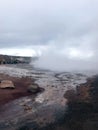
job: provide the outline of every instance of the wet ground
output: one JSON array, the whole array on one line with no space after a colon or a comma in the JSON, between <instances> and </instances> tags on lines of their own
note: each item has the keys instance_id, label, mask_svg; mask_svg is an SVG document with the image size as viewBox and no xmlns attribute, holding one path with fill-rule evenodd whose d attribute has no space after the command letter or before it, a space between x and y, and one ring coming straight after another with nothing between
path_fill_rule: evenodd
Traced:
<instances>
[{"instance_id":1,"label":"wet ground","mask_svg":"<svg viewBox=\"0 0 98 130\"><path fill-rule=\"evenodd\" d=\"M90 85L88 85L88 78L92 77L91 75L82 73L68 72L55 72L44 70L35 69L31 67L29 68L28 66L24 66L24 68L20 66L1 66L0 68L0 72L4 75L9 75L9 77L15 77L12 79L16 79L14 81L17 86L17 91L20 90L24 90L20 92L25 93L28 83L32 81L33 79L33 82L38 84L41 87L45 89L45 91L41 93L38 93L34 99L34 95L26 95L18 94L22 97L20 98L16 96L13 101L9 100L5 105L1 105L0 110L0 130L47 130L45 129L52 130L52 129L59 130L81 130L81 122L75 123L78 121L77 120L82 118L74 115L82 115L81 114L81 102L79 107L79 104L75 101L78 101L78 97L79 97L79 101L82 101L84 106L88 105L89 104L84 105L85 102L83 101L88 101L89 98L87 98L89 94L84 92L90 90L90 89L85 88ZM79 89L76 87L81 85L80 84L85 84L85 85L84 89ZM77 109L72 109L78 107L79 109L78 114L77 113ZM75 127L71 124L75 124L74 123L76 124ZM4 90L7 91L11 91L9 90ZM67 93L67 97L66 95L65 93ZM25 80L20 80L23 79Z\"/></svg>"},{"instance_id":2,"label":"wet ground","mask_svg":"<svg viewBox=\"0 0 98 130\"><path fill-rule=\"evenodd\" d=\"M31 79L27 77L20 78L14 77L8 76L10 75L0 74L0 80L10 80L14 83L15 89L0 89L0 106L5 104L6 103L10 102L11 101L19 98L22 97L31 95L27 90L27 89L31 82L32 84L34 82L33 79Z\"/></svg>"}]
</instances>

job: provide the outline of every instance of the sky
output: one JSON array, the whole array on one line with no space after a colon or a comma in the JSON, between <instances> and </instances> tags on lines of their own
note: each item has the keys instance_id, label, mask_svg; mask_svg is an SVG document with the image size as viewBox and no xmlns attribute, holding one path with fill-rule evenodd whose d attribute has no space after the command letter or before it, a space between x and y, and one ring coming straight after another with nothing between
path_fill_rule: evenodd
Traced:
<instances>
[{"instance_id":1,"label":"sky","mask_svg":"<svg viewBox=\"0 0 98 130\"><path fill-rule=\"evenodd\" d=\"M40 56L39 60L36 62L36 66L45 68L49 68L59 70L67 70L80 68L85 69L97 68L98 63L97 62L97 55L98 45L97 41L98 37L98 0L35 0L0 0L0 53L3 54L15 55L28 56Z\"/></svg>"}]
</instances>

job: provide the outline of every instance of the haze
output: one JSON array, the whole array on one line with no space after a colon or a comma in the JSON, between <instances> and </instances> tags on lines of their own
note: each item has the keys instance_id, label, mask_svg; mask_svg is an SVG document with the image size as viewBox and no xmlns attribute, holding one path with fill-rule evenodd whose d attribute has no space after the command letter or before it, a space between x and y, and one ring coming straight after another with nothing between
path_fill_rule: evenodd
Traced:
<instances>
[{"instance_id":1,"label":"haze","mask_svg":"<svg viewBox=\"0 0 98 130\"><path fill-rule=\"evenodd\" d=\"M84 70L89 69L97 69L98 62L97 58L98 42L97 44L98 34L98 1L96 0L46 0L35 0L37 1L31 0L2 0L0 3L0 50L1 54L19 55L32 56L39 56L39 59L34 66L42 68L56 70L75 70L80 69Z\"/></svg>"}]
</instances>

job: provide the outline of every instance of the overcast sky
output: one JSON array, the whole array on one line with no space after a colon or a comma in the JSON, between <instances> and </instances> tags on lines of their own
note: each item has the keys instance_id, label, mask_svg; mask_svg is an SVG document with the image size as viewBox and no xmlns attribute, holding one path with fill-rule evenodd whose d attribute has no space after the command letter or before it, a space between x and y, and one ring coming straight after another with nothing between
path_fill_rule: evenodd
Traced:
<instances>
[{"instance_id":1,"label":"overcast sky","mask_svg":"<svg viewBox=\"0 0 98 130\"><path fill-rule=\"evenodd\" d=\"M58 58L62 64L66 64L61 62L61 60L64 61L65 56L68 61L67 63L68 63L70 58L72 62L73 60L78 61L84 64L83 60L84 61L91 61L97 57L97 53L98 45L97 41L98 39L98 0L0 0L0 51L1 53L5 53L17 55L28 55L26 56L33 55L31 56L39 55L41 56L40 60L43 61L51 62L51 60L45 60L48 59L52 59L54 62L54 59Z\"/></svg>"}]
</instances>

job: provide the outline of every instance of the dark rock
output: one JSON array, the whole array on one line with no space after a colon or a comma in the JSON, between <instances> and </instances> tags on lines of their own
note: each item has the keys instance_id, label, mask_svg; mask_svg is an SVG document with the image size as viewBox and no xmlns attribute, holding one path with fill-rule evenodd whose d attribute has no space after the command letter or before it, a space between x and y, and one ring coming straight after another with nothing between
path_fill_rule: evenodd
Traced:
<instances>
[{"instance_id":1,"label":"dark rock","mask_svg":"<svg viewBox=\"0 0 98 130\"><path fill-rule=\"evenodd\" d=\"M35 94L42 91L43 90L45 89L41 88L36 84L31 84L28 88L28 92L30 92Z\"/></svg>"}]
</instances>

